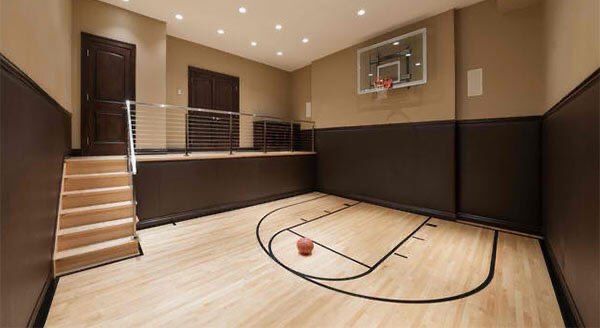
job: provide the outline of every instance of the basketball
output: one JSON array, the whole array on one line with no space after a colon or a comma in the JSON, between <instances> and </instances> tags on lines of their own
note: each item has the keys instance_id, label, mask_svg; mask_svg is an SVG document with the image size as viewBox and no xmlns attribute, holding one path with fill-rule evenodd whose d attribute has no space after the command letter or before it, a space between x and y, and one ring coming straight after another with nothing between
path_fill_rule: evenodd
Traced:
<instances>
[{"instance_id":1,"label":"basketball","mask_svg":"<svg viewBox=\"0 0 600 328\"><path fill-rule=\"evenodd\" d=\"M314 247L313 241L310 239L302 237L303 238L298 239L297 244L298 251L300 255L307 256L311 255L312 251Z\"/></svg>"}]
</instances>

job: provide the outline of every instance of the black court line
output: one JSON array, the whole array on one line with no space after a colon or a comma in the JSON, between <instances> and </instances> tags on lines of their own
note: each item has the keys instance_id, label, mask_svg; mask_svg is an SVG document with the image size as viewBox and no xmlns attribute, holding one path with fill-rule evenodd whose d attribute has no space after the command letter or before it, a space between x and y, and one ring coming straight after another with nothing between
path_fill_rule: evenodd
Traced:
<instances>
[{"instance_id":1,"label":"black court line","mask_svg":"<svg viewBox=\"0 0 600 328\"><path fill-rule=\"evenodd\" d=\"M489 229L494 231L494 235L491 255L490 266L486 279L479 285L475 288L469 291L447 297L431 299L396 299L373 296L360 294L333 287L321 282L316 278L312 278L308 275L296 271L286 266L277 259L272 252L272 241L276 235L293 227L287 228L276 233L269 241L269 251L265 246L260 238L259 232L260 226L265 219L271 214L279 210L293 205L288 205L272 211L261 218L256 228L256 235L260 246L270 258L285 269L301 278L313 283L319 286L351 296L377 301L396 303L417 304L425 304L451 301L470 296L482 290L487 287L494 277L496 260L498 237L499 233L498 230ZM356 276L363 276L369 273L391 255L399 247L430 220L431 216L414 231L408 236L396 247L389 253L372 267L369 272ZM323 280L348 280L346 279L320 279ZM295 226L298 226L308 222L304 222Z\"/></svg>"},{"instance_id":2,"label":"black court line","mask_svg":"<svg viewBox=\"0 0 600 328\"><path fill-rule=\"evenodd\" d=\"M299 219L305 222L308 222L310 220L303 219L305 218L301 218Z\"/></svg>"},{"instance_id":3,"label":"black court line","mask_svg":"<svg viewBox=\"0 0 600 328\"><path fill-rule=\"evenodd\" d=\"M424 239L416 236L412 236L412 238L422 241L426 240Z\"/></svg>"},{"instance_id":4,"label":"black court line","mask_svg":"<svg viewBox=\"0 0 600 328\"><path fill-rule=\"evenodd\" d=\"M274 234L269 241L268 246L268 252L269 256L282 266L296 274L305 276L310 279L320 280L327 281L342 281L351 280L355 279L360 278L369 274L374 270L390 256L419 230L430 220L429 216L425 221L420 224L417 228L408 235L393 248L388 253L372 266L369 267L369 269L359 274L353 276L337 278L329 277L322 277L310 275L297 271L286 266L277 259L272 250L272 245L273 241L279 234L288 229L292 229L303 224L297 225L283 229ZM329 215L329 214L319 217L320 218ZM259 239L259 243L263 243ZM351 206L359 204L357 203Z\"/></svg>"},{"instance_id":5,"label":"black court line","mask_svg":"<svg viewBox=\"0 0 600 328\"><path fill-rule=\"evenodd\" d=\"M400 257L407 258L409 257L406 256L398 253L394 253L394 255L396 255Z\"/></svg>"},{"instance_id":6,"label":"black court line","mask_svg":"<svg viewBox=\"0 0 600 328\"><path fill-rule=\"evenodd\" d=\"M291 207L297 205L306 203L322 198L329 196L330 195L325 194L306 200L291 204L280 207L273 210L264 215L258 223L256 229L255 233L261 247L268 255L268 251L265 246L264 246L260 240L260 234L259 228L260 230L260 226L265 218L274 213L280 210Z\"/></svg>"},{"instance_id":7,"label":"black court line","mask_svg":"<svg viewBox=\"0 0 600 328\"><path fill-rule=\"evenodd\" d=\"M437 227L437 225L435 224L429 223L425 225L432 227Z\"/></svg>"},{"instance_id":8,"label":"black court line","mask_svg":"<svg viewBox=\"0 0 600 328\"><path fill-rule=\"evenodd\" d=\"M341 256L354 262L367 268L371 268L370 266L359 261L353 258L335 250L316 241L311 239L312 240L314 244L318 245L328 250ZM290 229L286 230L302 238L306 238L306 237Z\"/></svg>"}]
</instances>

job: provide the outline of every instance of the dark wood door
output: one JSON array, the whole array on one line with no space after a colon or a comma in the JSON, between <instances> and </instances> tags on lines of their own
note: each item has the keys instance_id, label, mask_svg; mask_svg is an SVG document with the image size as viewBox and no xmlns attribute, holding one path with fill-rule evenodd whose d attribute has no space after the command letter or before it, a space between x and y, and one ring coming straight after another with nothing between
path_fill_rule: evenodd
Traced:
<instances>
[{"instance_id":1,"label":"dark wood door","mask_svg":"<svg viewBox=\"0 0 600 328\"><path fill-rule=\"evenodd\" d=\"M234 112L239 112L239 79L240 78L193 67L189 67L188 74L188 101L189 107ZM230 115L208 113L190 112L188 125L189 139L188 148L193 151L225 150L229 148L230 137L229 132ZM231 139L233 148L239 148L239 116L232 116L232 132Z\"/></svg>"},{"instance_id":2,"label":"dark wood door","mask_svg":"<svg viewBox=\"0 0 600 328\"><path fill-rule=\"evenodd\" d=\"M108 155L125 154L127 146L127 119L124 100L135 100L135 58L136 50L135 45L92 35L82 32L81 89L81 136L82 154L87 155Z\"/></svg>"}]
</instances>

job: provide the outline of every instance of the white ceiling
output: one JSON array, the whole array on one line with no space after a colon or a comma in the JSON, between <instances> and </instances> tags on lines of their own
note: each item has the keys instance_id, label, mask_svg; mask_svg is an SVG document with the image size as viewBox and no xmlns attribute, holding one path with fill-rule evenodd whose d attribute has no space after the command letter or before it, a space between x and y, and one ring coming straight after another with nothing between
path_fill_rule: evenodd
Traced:
<instances>
[{"instance_id":1,"label":"white ceiling","mask_svg":"<svg viewBox=\"0 0 600 328\"><path fill-rule=\"evenodd\" d=\"M300 68L317 59L390 30L437 14L455 8L460 8L476 3L482 0L211 0L121 0L101 0L111 4L166 22L167 34L290 71ZM247 13L241 14L237 11L240 6L247 8ZM367 13L359 17L356 12L363 8ZM284 26L280 32L275 29L276 23ZM219 28L225 30L225 34L221 35L216 32ZM176 20L175 14L183 15L183 20ZM306 36L310 41L305 44L300 41ZM255 47L250 46L250 41L255 41L259 44ZM284 56L277 56L277 51L282 51Z\"/></svg>"}]
</instances>

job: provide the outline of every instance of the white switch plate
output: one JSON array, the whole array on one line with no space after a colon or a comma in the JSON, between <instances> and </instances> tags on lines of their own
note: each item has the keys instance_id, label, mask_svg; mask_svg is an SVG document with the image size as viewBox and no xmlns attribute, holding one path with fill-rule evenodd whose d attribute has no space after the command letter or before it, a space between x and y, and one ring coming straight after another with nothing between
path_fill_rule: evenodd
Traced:
<instances>
[{"instance_id":1,"label":"white switch plate","mask_svg":"<svg viewBox=\"0 0 600 328\"><path fill-rule=\"evenodd\" d=\"M311 102L306 102L306 108L305 115L308 119L309 118L312 116L312 106Z\"/></svg>"},{"instance_id":2,"label":"white switch plate","mask_svg":"<svg viewBox=\"0 0 600 328\"><path fill-rule=\"evenodd\" d=\"M483 93L483 88L482 77L483 73L481 68L469 70L467 72L468 94L468 97L481 96Z\"/></svg>"},{"instance_id":3,"label":"white switch plate","mask_svg":"<svg viewBox=\"0 0 600 328\"><path fill-rule=\"evenodd\" d=\"M183 93L182 89L177 89L177 95L182 95Z\"/></svg>"}]
</instances>

